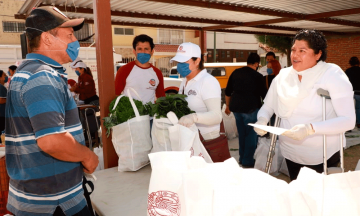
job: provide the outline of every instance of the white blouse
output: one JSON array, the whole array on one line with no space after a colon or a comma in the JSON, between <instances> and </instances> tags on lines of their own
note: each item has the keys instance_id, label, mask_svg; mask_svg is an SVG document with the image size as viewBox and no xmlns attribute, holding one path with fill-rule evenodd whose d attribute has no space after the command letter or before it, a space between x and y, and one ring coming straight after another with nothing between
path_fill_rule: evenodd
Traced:
<instances>
[{"instance_id":1,"label":"white blouse","mask_svg":"<svg viewBox=\"0 0 360 216\"><path fill-rule=\"evenodd\" d=\"M323 134L326 134L327 148L327 156L328 160L335 153L340 150L340 138L339 134L354 128L356 118L355 113L353 97L353 91L352 86L342 69L336 65L328 64L329 68L324 73L315 83L308 96L303 99L293 111L290 117L281 119L280 128L290 129L297 124L306 124L311 123L316 133L300 141L294 140L285 136L279 136L280 149L284 157L296 163L308 165L315 165L323 163ZM275 111L277 114L276 105L277 101L275 100L277 92L277 86L281 84L276 77L273 81L264 102L264 104L258 113L258 118L263 117L269 120ZM332 100L326 100L326 121L322 121L322 98L316 93L319 87L328 91ZM347 141L343 135L344 147ZM280 73L284 70L291 70L287 68L280 71Z\"/></svg>"}]
</instances>

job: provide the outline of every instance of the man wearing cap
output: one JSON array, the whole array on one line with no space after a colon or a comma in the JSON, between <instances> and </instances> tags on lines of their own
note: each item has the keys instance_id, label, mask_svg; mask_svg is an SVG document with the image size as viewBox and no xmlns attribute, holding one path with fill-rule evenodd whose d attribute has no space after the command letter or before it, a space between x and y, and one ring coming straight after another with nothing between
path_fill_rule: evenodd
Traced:
<instances>
[{"instance_id":1,"label":"man wearing cap","mask_svg":"<svg viewBox=\"0 0 360 216\"><path fill-rule=\"evenodd\" d=\"M140 98L138 98L136 94L131 93L131 96L135 99L140 100L144 103L150 102L154 103L156 98L160 97L165 96L163 78L162 72L151 64L149 63L150 59L154 52L154 46L153 39L147 35L142 34L135 37L133 41L133 52L137 59L123 66L118 70L115 81L115 89L116 95L120 95L123 91L123 94L127 95L127 89L132 88L139 94Z\"/></svg>"},{"instance_id":2,"label":"man wearing cap","mask_svg":"<svg viewBox=\"0 0 360 216\"><path fill-rule=\"evenodd\" d=\"M12 79L7 99L6 112L6 165L10 180L7 209L17 216L26 215L90 215L83 193L82 180L84 173L92 173L98 165L98 157L86 147L76 105L67 86L67 74L61 65L75 60L79 51L79 44L73 33L82 28L84 19L69 19L55 7L47 6L34 9L26 20L25 24L30 53L18 68Z\"/></svg>"}]
</instances>

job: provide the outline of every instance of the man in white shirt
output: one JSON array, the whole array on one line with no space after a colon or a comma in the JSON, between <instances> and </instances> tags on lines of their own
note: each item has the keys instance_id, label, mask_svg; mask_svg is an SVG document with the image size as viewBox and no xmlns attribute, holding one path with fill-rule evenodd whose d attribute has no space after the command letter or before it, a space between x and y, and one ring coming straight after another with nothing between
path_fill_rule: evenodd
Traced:
<instances>
[{"instance_id":1,"label":"man in white shirt","mask_svg":"<svg viewBox=\"0 0 360 216\"><path fill-rule=\"evenodd\" d=\"M259 73L260 73L264 76L265 76L269 75L267 71L267 64L272 60L276 60L276 57L274 52L268 52L265 57L266 59L266 65L260 68Z\"/></svg>"}]
</instances>

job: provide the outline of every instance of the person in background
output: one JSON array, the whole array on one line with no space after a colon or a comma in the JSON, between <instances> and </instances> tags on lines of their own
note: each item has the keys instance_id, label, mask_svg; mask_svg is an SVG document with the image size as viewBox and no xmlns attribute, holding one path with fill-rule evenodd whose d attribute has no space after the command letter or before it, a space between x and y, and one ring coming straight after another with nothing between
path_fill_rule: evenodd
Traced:
<instances>
[{"instance_id":1,"label":"person in background","mask_svg":"<svg viewBox=\"0 0 360 216\"><path fill-rule=\"evenodd\" d=\"M246 168L254 167L255 162L254 155L258 141L258 136L251 126L247 125L250 123L255 123L258 111L261 106L261 101L265 98L266 92L266 88L261 75L256 70L260 63L260 56L256 53L251 53L248 57L247 62L247 66L235 70L230 76L225 90L226 108L225 112L228 116L232 111L235 117L239 137L239 164Z\"/></svg>"},{"instance_id":2,"label":"person in background","mask_svg":"<svg viewBox=\"0 0 360 216\"><path fill-rule=\"evenodd\" d=\"M4 85L6 84L8 80L8 76L6 74L3 70L0 70L0 133L5 130L5 111L7 94L7 90ZM0 138L0 143L2 143L1 139Z\"/></svg>"},{"instance_id":3,"label":"person in background","mask_svg":"<svg viewBox=\"0 0 360 216\"><path fill-rule=\"evenodd\" d=\"M119 69L116 75L115 84L115 89L116 95L122 94L127 95L127 90L132 87L139 95L143 103L149 102L154 103L156 98L165 96L163 78L162 72L151 64L149 63L150 59L154 52L154 46L153 39L147 35L143 34L135 37L133 41L133 53L136 57L136 60L129 63L119 68ZM130 91L131 96L135 99L140 100L134 93Z\"/></svg>"},{"instance_id":4,"label":"person in background","mask_svg":"<svg viewBox=\"0 0 360 216\"><path fill-rule=\"evenodd\" d=\"M16 71L17 67L16 65L11 65L10 67L9 65L8 72L8 80L5 84L4 86L7 88L8 88L12 77L13 77Z\"/></svg>"},{"instance_id":5,"label":"person in background","mask_svg":"<svg viewBox=\"0 0 360 216\"><path fill-rule=\"evenodd\" d=\"M87 205L82 184L84 173L93 173L99 162L97 155L85 146L83 131L78 114L78 109L67 87L67 75L62 65L74 61L78 55L80 45L74 35L74 31L80 30L84 23L84 19L70 19L57 8L53 6L44 6L32 9L25 22L25 30L28 41L29 53L19 66L10 86L7 97L5 114L6 124L5 132L6 140L6 167L10 178L8 200L6 208L16 216L43 215L54 215L58 216L69 215L90 215L90 211Z\"/></svg>"},{"instance_id":6,"label":"person in background","mask_svg":"<svg viewBox=\"0 0 360 216\"><path fill-rule=\"evenodd\" d=\"M281 118L280 128L288 129L279 138L279 144L281 152L285 158L291 181L296 179L302 167L307 167L314 170L319 173L324 172L323 162L324 158L323 145L323 135L326 135L327 147L327 167L336 167L340 160L340 138L339 134L344 132L353 128L355 123L355 114L353 98L353 92L351 84L343 71L339 66L325 62L327 55L327 42L325 37L320 31L314 30L301 30L294 37L291 52L291 58L292 66L281 70L279 74L273 81L267 94L263 105L258 114L258 120L255 124L266 125L271 117L274 113ZM329 92L331 99L326 102L326 120L323 122L322 97L317 94L317 90L321 88ZM260 135L265 135L266 131L256 128L253 129ZM341 138L346 141L344 136Z\"/></svg>"},{"instance_id":7,"label":"person in background","mask_svg":"<svg viewBox=\"0 0 360 216\"><path fill-rule=\"evenodd\" d=\"M355 56L350 58L349 63L352 66L345 71L345 72L349 79L353 87L354 93L355 102L356 116L356 123L358 128L360 128L360 70L359 63L360 65L359 59Z\"/></svg>"},{"instance_id":8,"label":"person in background","mask_svg":"<svg viewBox=\"0 0 360 216\"><path fill-rule=\"evenodd\" d=\"M263 76L267 76L268 75L267 68L268 68L267 65L271 60L276 60L276 57L274 52L268 52L265 57L266 61L266 65L264 65L264 66L260 68L258 72L262 74Z\"/></svg>"},{"instance_id":9,"label":"person in background","mask_svg":"<svg viewBox=\"0 0 360 216\"><path fill-rule=\"evenodd\" d=\"M73 86L77 84L75 80L71 79L68 79L68 89L70 90ZM73 92L71 92L72 96L75 97L75 93Z\"/></svg>"},{"instance_id":10,"label":"person in background","mask_svg":"<svg viewBox=\"0 0 360 216\"><path fill-rule=\"evenodd\" d=\"M271 60L267 65L267 75L263 77L264 79L265 84L267 89L269 89L270 86L272 81L279 73L281 69L281 66L279 62L275 59L276 60Z\"/></svg>"},{"instance_id":11,"label":"person in background","mask_svg":"<svg viewBox=\"0 0 360 216\"><path fill-rule=\"evenodd\" d=\"M79 94L79 100L84 101L85 104L89 104L97 106L99 106L99 98L96 94L96 89L94 80L90 68L86 66L86 64L79 58L78 58L70 64L71 68L75 69L75 72L78 76L78 83L73 85L70 89L70 91Z\"/></svg>"},{"instance_id":12,"label":"person in background","mask_svg":"<svg viewBox=\"0 0 360 216\"><path fill-rule=\"evenodd\" d=\"M221 90L220 85L216 78L209 74L204 67L204 61L202 56L200 47L198 45L191 43L184 43L179 46L176 56L169 62L177 61L177 69L180 75L185 78L180 85L179 92L187 96L185 99L188 103L190 109L196 112L182 117L179 121L179 124L190 128L195 123L205 141L214 140L220 136L220 124L222 120L221 107Z\"/></svg>"}]
</instances>

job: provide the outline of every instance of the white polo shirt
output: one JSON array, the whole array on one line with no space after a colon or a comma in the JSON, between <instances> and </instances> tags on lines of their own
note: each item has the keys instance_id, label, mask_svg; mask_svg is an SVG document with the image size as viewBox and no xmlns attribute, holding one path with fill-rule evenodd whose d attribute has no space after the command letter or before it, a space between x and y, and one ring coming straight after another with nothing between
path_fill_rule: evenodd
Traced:
<instances>
[{"instance_id":1,"label":"white polo shirt","mask_svg":"<svg viewBox=\"0 0 360 216\"><path fill-rule=\"evenodd\" d=\"M217 79L211 75L207 73L206 69L204 69L199 73L192 79L186 84L187 79L183 79L183 80L180 86L179 93L187 95L186 99L188 103L189 108L197 113L201 113L208 112L208 110L204 102L205 100L215 98L221 98L221 88L219 83ZM220 130L220 124L212 125L211 126L202 124L196 123L196 125L200 131L201 134L206 134L211 132Z\"/></svg>"}]
</instances>

